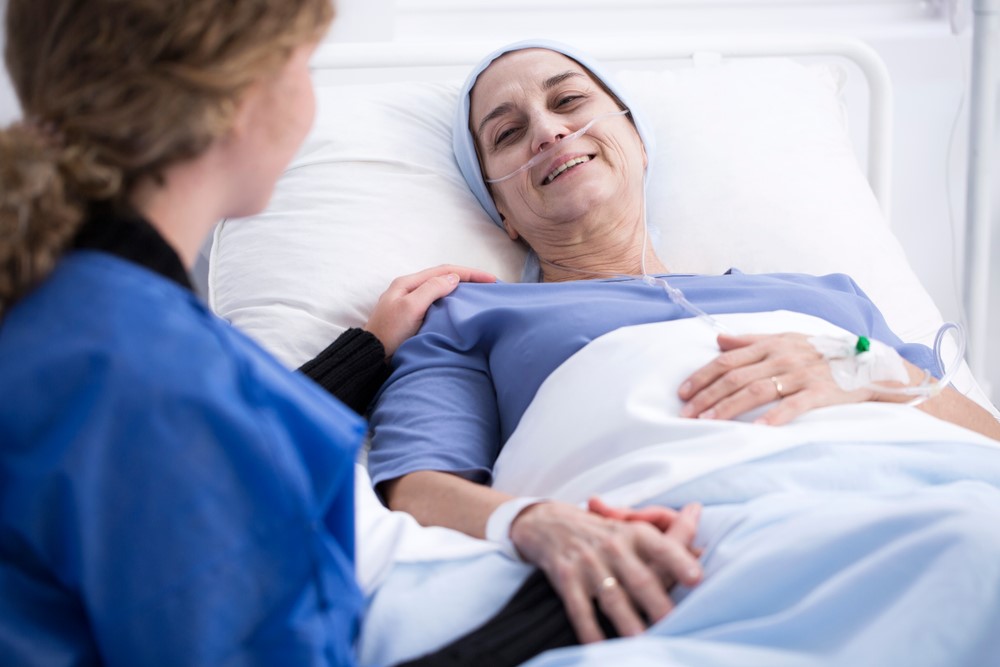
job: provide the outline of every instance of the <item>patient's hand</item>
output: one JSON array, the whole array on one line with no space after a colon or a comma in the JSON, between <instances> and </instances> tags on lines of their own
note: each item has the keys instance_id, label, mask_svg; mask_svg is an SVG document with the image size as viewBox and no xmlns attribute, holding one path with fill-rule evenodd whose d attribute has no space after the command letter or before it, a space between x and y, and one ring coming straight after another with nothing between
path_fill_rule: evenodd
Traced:
<instances>
[{"instance_id":1,"label":"patient's hand","mask_svg":"<svg viewBox=\"0 0 1000 667\"><path fill-rule=\"evenodd\" d=\"M380 297L368 321L363 328L377 337L383 344L387 357L392 355L400 345L420 328L427 310L434 301L451 293L460 281L495 283L497 278L488 272L454 265L442 265L416 273L396 278Z\"/></svg>"},{"instance_id":2,"label":"patient's hand","mask_svg":"<svg viewBox=\"0 0 1000 667\"><path fill-rule=\"evenodd\" d=\"M761 416L756 422L774 425L787 423L799 415L816 408L839 404L874 400L877 394L868 387L845 392L834 380L828 363L803 333L772 334L735 336L721 333L717 340L722 353L714 360L694 373L680 386L679 397L687 402L680 416L713 419L732 419L762 405L777 400L777 404Z\"/></svg>"},{"instance_id":3,"label":"patient's hand","mask_svg":"<svg viewBox=\"0 0 1000 667\"><path fill-rule=\"evenodd\" d=\"M643 616L651 623L660 620L674 608L668 592L675 584L696 585L700 580L702 572L692 548L700 513L700 505L689 505L679 512L665 531L645 521L627 521L601 516L570 504L552 501L532 505L518 515L510 529L511 539L525 559L537 565L545 572L562 599L579 640L586 643L602 640L604 636L596 619L593 606L595 600L622 636L634 636L645 630L646 626Z\"/></svg>"},{"instance_id":4,"label":"patient's hand","mask_svg":"<svg viewBox=\"0 0 1000 667\"><path fill-rule=\"evenodd\" d=\"M694 373L680 386L679 397L687 402L680 416L719 419L731 419L772 401L778 402L758 419L757 423L781 425L814 408L846 403L869 401L908 402L910 395L880 391L879 386L898 387L896 382L879 382L850 391L843 390L834 380L828 363L802 333L734 336L722 334L717 337L722 353L714 360ZM919 404L919 409L938 418L976 431L1000 441L1000 423L986 410L951 387L945 387L940 393ZM924 381L924 371L904 359L911 387Z\"/></svg>"}]
</instances>

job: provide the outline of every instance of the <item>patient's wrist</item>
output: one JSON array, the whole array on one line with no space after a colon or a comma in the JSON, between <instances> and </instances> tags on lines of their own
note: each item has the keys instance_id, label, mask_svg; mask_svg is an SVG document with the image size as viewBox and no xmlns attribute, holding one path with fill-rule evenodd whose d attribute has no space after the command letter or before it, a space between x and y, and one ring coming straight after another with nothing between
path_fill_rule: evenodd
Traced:
<instances>
[{"instance_id":1,"label":"patient's wrist","mask_svg":"<svg viewBox=\"0 0 1000 667\"><path fill-rule=\"evenodd\" d=\"M910 403L920 394L902 393L892 390L901 387L912 389L923 387L927 388L927 393L920 402L932 399L940 393L941 386L935 390L934 385L939 381L929 372L904 359L905 368L909 378L907 384L884 383L880 382L873 384L886 386L888 391L873 390L874 395L871 400L879 402Z\"/></svg>"},{"instance_id":2,"label":"patient's wrist","mask_svg":"<svg viewBox=\"0 0 1000 667\"><path fill-rule=\"evenodd\" d=\"M519 497L507 501L498 506L491 514L487 521L485 533L486 539L498 545L502 553L514 560L524 561L523 555L518 551L511 537L511 530L514 523L526 510L540 503L548 502L546 498L530 497Z\"/></svg>"}]
</instances>

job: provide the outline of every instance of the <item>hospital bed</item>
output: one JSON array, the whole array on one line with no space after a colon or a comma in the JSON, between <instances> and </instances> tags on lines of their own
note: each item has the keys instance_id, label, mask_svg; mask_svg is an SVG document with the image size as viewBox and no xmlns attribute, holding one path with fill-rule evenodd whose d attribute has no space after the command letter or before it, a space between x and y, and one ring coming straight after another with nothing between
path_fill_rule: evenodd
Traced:
<instances>
[{"instance_id":1,"label":"hospital bed","mask_svg":"<svg viewBox=\"0 0 1000 667\"><path fill-rule=\"evenodd\" d=\"M648 186L650 227L664 263L674 272L720 273L734 266L746 272L849 273L880 308L891 328L905 341L932 345L943 317L910 266L890 224L891 83L885 68L872 49L852 38L771 36L707 36L616 44L587 42L587 50L609 64L652 122L657 140ZM451 156L450 130L459 86L469 66L498 44L322 44L313 61L319 111L313 131L279 183L267 211L248 219L222 221L212 239L206 295L213 310L253 337L292 369L314 356L347 327L363 325L372 306L393 277L445 262L487 269L506 281L517 281L525 254L487 218L465 185ZM390 576L393 563L473 557L485 549L448 531L420 531L405 519L373 505L374 497L363 497L361 528L359 574L368 591ZM362 641L362 660L375 665L403 657L422 641L428 650L448 638L448 628L483 619L502 602L503 593L486 591L474 611L457 604L437 630L401 631L395 640L408 648L396 653L378 637ZM953 383L960 391L998 415L963 361ZM366 552L363 531L380 521L394 527L373 538L379 549ZM520 563L500 566L513 582L523 574ZM956 346L946 338L942 357L949 364Z\"/></svg>"}]
</instances>

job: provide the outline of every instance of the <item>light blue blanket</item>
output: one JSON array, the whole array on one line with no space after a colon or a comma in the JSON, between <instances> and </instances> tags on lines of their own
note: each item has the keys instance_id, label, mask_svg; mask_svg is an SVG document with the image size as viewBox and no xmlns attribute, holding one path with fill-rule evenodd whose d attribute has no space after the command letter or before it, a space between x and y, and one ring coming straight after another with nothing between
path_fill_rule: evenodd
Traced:
<instances>
[{"instance_id":1,"label":"light blue blanket","mask_svg":"<svg viewBox=\"0 0 1000 667\"><path fill-rule=\"evenodd\" d=\"M1000 448L968 443L854 443L805 445L717 470L672 488L650 502L678 507L695 499L705 505L697 540L704 549L705 580L693 590L675 589L676 610L641 637L550 651L529 662L530 667L633 665L780 667L832 666L987 667L1000 664ZM478 626L495 613L526 576L528 567L489 553L463 560L398 565L372 600L359 649L363 664L389 664L427 652Z\"/></svg>"}]
</instances>

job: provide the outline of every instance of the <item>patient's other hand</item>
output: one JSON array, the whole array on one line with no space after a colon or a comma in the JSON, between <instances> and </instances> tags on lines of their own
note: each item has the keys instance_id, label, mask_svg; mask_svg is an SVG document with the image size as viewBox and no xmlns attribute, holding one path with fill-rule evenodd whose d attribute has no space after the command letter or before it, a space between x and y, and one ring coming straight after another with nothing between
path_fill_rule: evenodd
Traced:
<instances>
[{"instance_id":1,"label":"patient's other hand","mask_svg":"<svg viewBox=\"0 0 1000 667\"><path fill-rule=\"evenodd\" d=\"M810 410L831 405L875 400L874 391L864 387L850 391L840 388L834 380L828 362L809 341L809 336L797 333L738 335L720 334L717 339L721 352L714 360L694 373L680 386L679 397L687 402L680 412L681 416L708 419L733 419L751 410L771 402L777 403L757 419L757 423L776 425L783 424Z\"/></svg>"},{"instance_id":2,"label":"patient's other hand","mask_svg":"<svg viewBox=\"0 0 1000 667\"><path fill-rule=\"evenodd\" d=\"M511 539L523 557L541 568L559 594L579 640L588 643L605 639L593 611L595 601L622 636L635 636L646 629L646 618L651 623L662 619L674 606L667 592L678 583L693 586L700 581L702 572L692 547L700 514L700 506L695 504L684 507L665 532L645 521L627 521L601 516L571 504L552 501L530 506L517 516L510 529Z\"/></svg>"},{"instance_id":3,"label":"patient's other hand","mask_svg":"<svg viewBox=\"0 0 1000 667\"><path fill-rule=\"evenodd\" d=\"M400 345L420 328L427 310L434 301L451 293L460 281L489 283L496 282L496 277L488 272L454 265L442 265L416 273L396 278L380 297L368 321L363 328L377 337L384 346L387 357L392 355Z\"/></svg>"}]
</instances>

